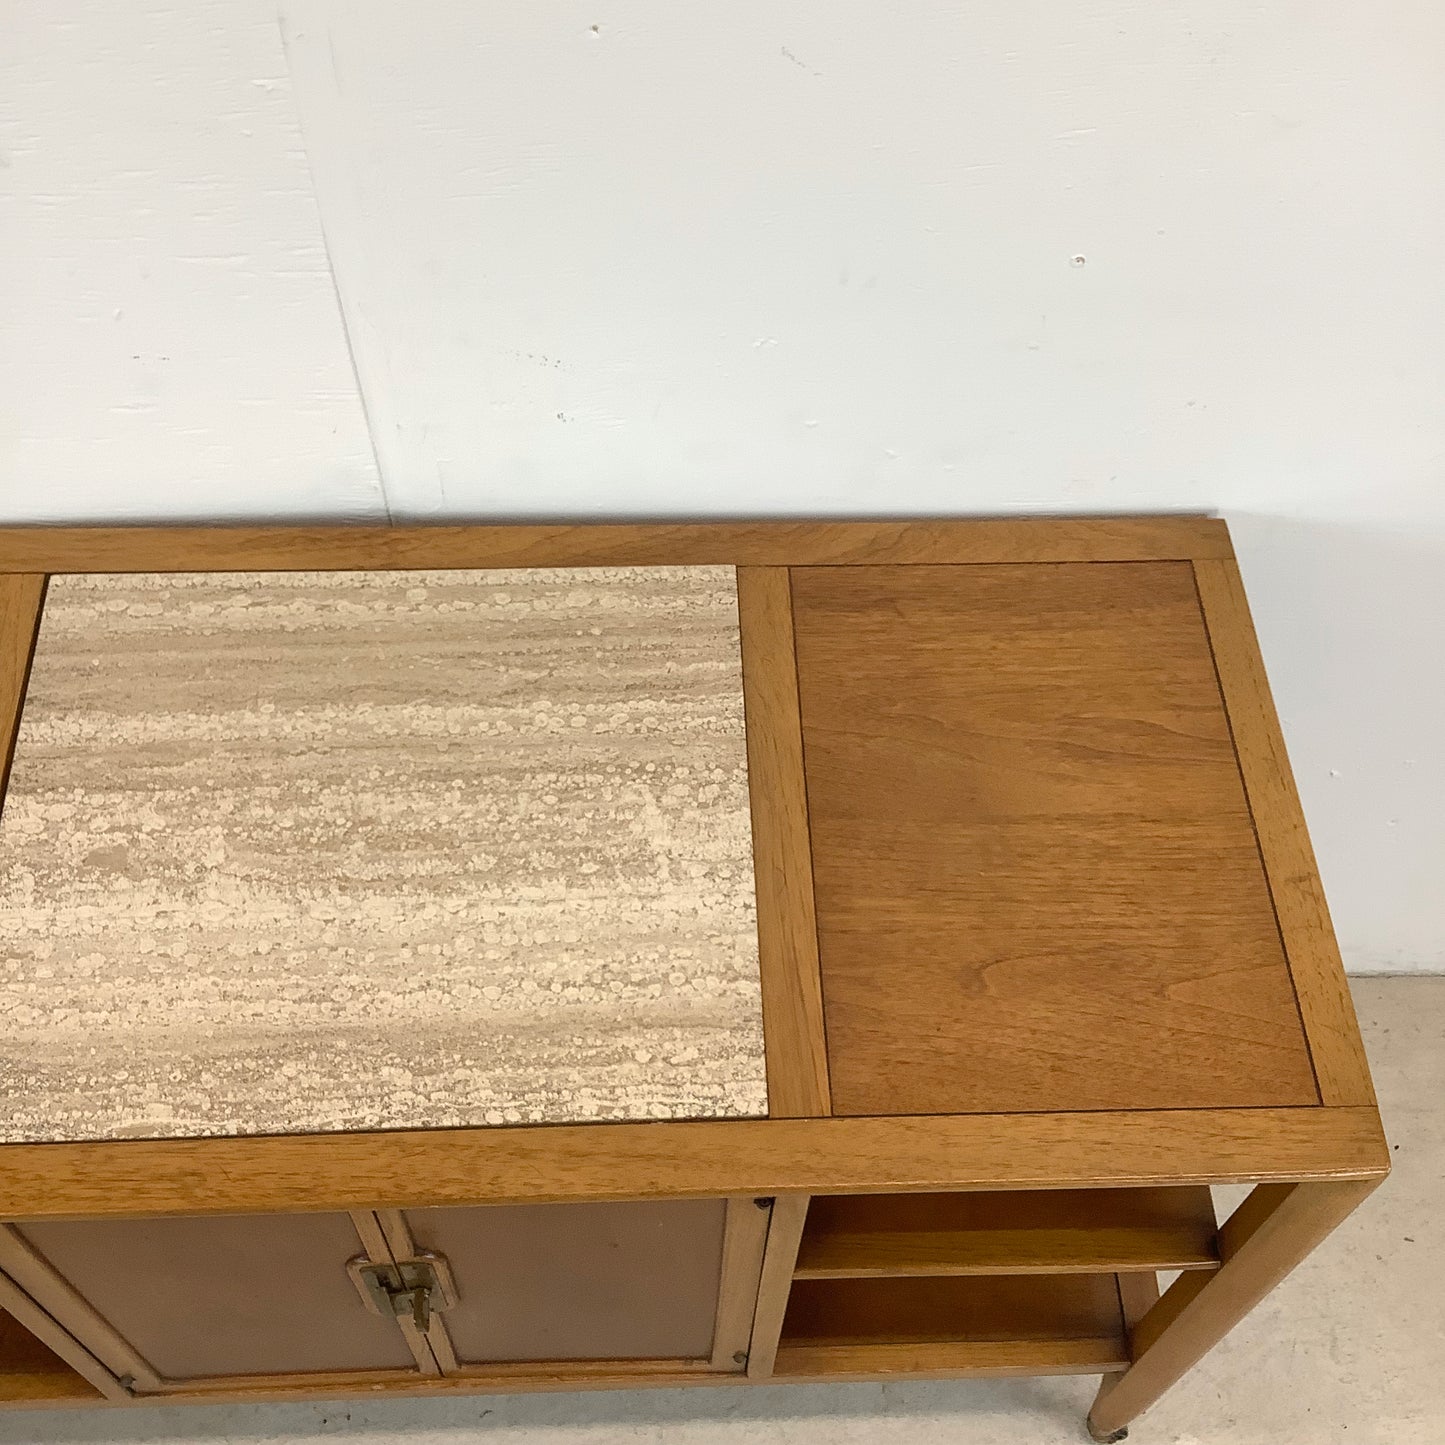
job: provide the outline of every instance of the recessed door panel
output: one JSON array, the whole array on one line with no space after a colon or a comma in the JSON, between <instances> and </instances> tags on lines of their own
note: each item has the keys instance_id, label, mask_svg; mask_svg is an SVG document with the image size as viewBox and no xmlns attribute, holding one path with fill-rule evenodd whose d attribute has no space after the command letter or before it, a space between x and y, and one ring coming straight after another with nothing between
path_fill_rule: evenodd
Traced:
<instances>
[{"instance_id":1,"label":"recessed door panel","mask_svg":"<svg viewBox=\"0 0 1445 1445\"><path fill-rule=\"evenodd\" d=\"M395 1322L367 1312L347 1271L347 1262L363 1251L355 1229L346 1214L279 1215L33 1223L15 1231L165 1381L220 1376L414 1368L413 1356ZM108 1361L120 1373L129 1373L126 1360ZM91 1345L104 1359L105 1343Z\"/></svg>"},{"instance_id":2,"label":"recessed door panel","mask_svg":"<svg viewBox=\"0 0 1445 1445\"><path fill-rule=\"evenodd\" d=\"M726 1202L709 1200L409 1210L406 1218L418 1248L442 1254L450 1264L460 1298L444 1317L459 1362L465 1363L535 1360L664 1358L705 1359L711 1354L719 1294Z\"/></svg>"}]
</instances>

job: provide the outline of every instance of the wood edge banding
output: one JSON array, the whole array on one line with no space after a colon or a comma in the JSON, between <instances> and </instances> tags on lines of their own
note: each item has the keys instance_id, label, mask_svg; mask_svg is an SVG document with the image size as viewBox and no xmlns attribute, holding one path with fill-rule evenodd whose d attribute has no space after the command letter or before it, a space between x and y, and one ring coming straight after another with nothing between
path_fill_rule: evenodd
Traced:
<instances>
[{"instance_id":1,"label":"wood edge banding","mask_svg":"<svg viewBox=\"0 0 1445 1445\"><path fill-rule=\"evenodd\" d=\"M47 577L39 573L0 575L0 813L3 809L29 676L43 611Z\"/></svg>"},{"instance_id":2,"label":"wood edge banding","mask_svg":"<svg viewBox=\"0 0 1445 1445\"><path fill-rule=\"evenodd\" d=\"M787 568L738 568L737 581L753 841L760 971L770 1118L822 1117L831 1111L793 622L790 576Z\"/></svg>"},{"instance_id":3,"label":"wood edge banding","mask_svg":"<svg viewBox=\"0 0 1445 1445\"><path fill-rule=\"evenodd\" d=\"M224 526L194 527L0 527L0 573L421 569L551 566L944 564L1034 562L1187 560L1233 556L1223 522L1196 514L1109 517L1023 517L597 524Z\"/></svg>"},{"instance_id":4,"label":"wood edge banding","mask_svg":"<svg viewBox=\"0 0 1445 1445\"><path fill-rule=\"evenodd\" d=\"M1376 1107L1298 1107L1007 1115L904 1116L502 1127L263 1137L0 1145L0 1219L87 1218L429 1207L460 1205L828 1193L1107 1187L1385 1177L1390 1156Z\"/></svg>"},{"instance_id":5,"label":"wood edge banding","mask_svg":"<svg viewBox=\"0 0 1445 1445\"><path fill-rule=\"evenodd\" d=\"M1197 589L1234 738L1238 760L1322 1102L1326 1106L1374 1106L1376 1100L1355 1012L1238 567L1233 560L1207 560L1194 562Z\"/></svg>"}]
</instances>

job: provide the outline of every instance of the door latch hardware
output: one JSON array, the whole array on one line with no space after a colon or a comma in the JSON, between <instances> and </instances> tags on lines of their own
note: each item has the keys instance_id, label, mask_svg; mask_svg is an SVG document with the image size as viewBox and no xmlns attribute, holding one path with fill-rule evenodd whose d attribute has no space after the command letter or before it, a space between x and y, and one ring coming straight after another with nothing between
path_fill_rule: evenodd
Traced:
<instances>
[{"instance_id":1,"label":"door latch hardware","mask_svg":"<svg viewBox=\"0 0 1445 1445\"><path fill-rule=\"evenodd\" d=\"M421 1336L428 1332L433 1314L449 1309L457 1303L456 1289L448 1263L442 1256L427 1251L407 1260L384 1264L376 1263L363 1256L351 1260L346 1267L367 1308L376 1315L410 1322Z\"/></svg>"}]
</instances>

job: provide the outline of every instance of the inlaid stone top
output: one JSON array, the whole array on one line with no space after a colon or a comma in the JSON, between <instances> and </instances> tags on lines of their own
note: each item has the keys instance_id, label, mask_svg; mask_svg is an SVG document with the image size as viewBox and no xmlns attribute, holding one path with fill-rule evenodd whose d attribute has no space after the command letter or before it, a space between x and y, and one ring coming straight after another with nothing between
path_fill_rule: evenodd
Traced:
<instances>
[{"instance_id":1,"label":"inlaid stone top","mask_svg":"<svg viewBox=\"0 0 1445 1445\"><path fill-rule=\"evenodd\" d=\"M0 833L0 1139L50 1140L757 1115L766 1111L735 580L730 567L65 577L50 581Z\"/></svg>"}]
</instances>

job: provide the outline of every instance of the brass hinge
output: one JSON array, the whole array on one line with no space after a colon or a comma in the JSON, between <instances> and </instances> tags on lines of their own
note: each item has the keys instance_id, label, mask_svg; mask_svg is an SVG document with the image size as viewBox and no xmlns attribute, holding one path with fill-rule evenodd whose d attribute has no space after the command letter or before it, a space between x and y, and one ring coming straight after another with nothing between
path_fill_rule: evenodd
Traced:
<instances>
[{"instance_id":1,"label":"brass hinge","mask_svg":"<svg viewBox=\"0 0 1445 1445\"><path fill-rule=\"evenodd\" d=\"M429 1331L432 1316L454 1306L458 1298L451 1270L445 1258L435 1253L425 1252L407 1260L384 1264L375 1263L363 1256L351 1260L346 1267L367 1308L377 1315L410 1321L421 1335Z\"/></svg>"}]
</instances>

